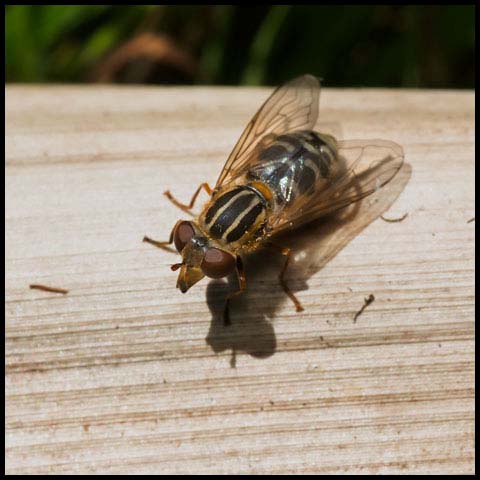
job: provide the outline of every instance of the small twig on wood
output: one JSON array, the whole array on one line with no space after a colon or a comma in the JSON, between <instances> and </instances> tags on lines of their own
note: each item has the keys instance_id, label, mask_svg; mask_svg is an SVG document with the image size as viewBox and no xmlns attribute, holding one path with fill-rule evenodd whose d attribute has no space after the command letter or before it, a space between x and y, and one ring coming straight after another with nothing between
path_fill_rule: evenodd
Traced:
<instances>
[{"instance_id":1,"label":"small twig on wood","mask_svg":"<svg viewBox=\"0 0 480 480\"><path fill-rule=\"evenodd\" d=\"M467 223L471 223L471 222L475 221L475 217L472 217L471 219L467 221Z\"/></svg>"},{"instance_id":2,"label":"small twig on wood","mask_svg":"<svg viewBox=\"0 0 480 480\"><path fill-rule=\"evenodd\" d=\"M65 289L53 287L37 284L31 284L29 285L30 289L35 289L43 291L52 292L56 293L67 294L69 291Z\"/></svg>"},{"instance_id":3,"label":"small twig on wood","mask_svg":"<svg viewBox=\"0 0 480 480\"><path fill-rule=\"evenodd\" d=\"M369 295L369 296L364 299L364 304L361 308L355 315L353 320L354 322L355 323L357 319L362 313L366 307L372 303L375 299L374 295L372 294Z\"/></svg>"},{"instance_id":4,"label":"small twig on wood","mask_svg":"<svg viewBox=\"0 0 480 480\"><path fill-rule=\"evenodd\" d=\"M385 221L391 223L400 222L404 220L408 215L408 212L401 216L403 217L392 219L386 218L382 215L380 218Z\"/></svg>"}]
</instances>

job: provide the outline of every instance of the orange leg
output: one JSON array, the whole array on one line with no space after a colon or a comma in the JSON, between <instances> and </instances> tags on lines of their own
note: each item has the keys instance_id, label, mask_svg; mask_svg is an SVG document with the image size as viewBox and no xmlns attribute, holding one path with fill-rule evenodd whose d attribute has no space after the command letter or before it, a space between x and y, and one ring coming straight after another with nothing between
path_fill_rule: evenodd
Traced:
<instances>
[{"instance_id":1,"label":"orange leg","mask_svg":"<svg viewBox=\"0 0 480 480\"><path fill-rule=\"evenodd\" d=\"M210 195L211 195L213 191L207 183L202 183L198 188L193 195L189 204L184 204L175 199L168 189L164 194L171 202L179 208L188 213L190 213L190 211L193 207L198 196L202 188Z\"/></svg>"},{"instance_id":2,"label":"orange leg","mask_svg":"<svg viewBox=\"0 0 480 480\"><path fill-rule=\"evenodd\" d=\"M229 310L229 306L231 299L240 295L245 291L246 287L246 279L242 260L241 260L240 256L236 256L236 270L239 286L238 290L229 294L226 300L224 312L224 325L229 325L230 323Z\"/></svg>"},{"instance_id":3,"label":"orange leg","mask_svg":"<svg viewBox=\"0 0 480 480\"><path fill-rule=\"evenodd\" d=\"M291 249L287 247L281 247L271 243L267 245L279 252L286 257L286 259L282 269L279 275L279 281L285 293L287 294L294 304L297 312L303 311L304 309L299 301L294 294L289 288L285 281L284 276L288 266L290 259L291 253Z\"/></svg>"},{"instance_id":4,"label":"orange leg","mask_svg":"<svg viewBox=\"0 0 480 480\"><path fill-rule=\"evenodd\" d=\"M149 243L159 248L172 252L176 251L169 247L173 242L173 236L175 229L177 225L181 220L179 220L175 225L172 230L168 241L160 241L154 240L148 237L149 236L144 236L144 237L142 241L148 243Z\"/></svg>"}]
</instances>

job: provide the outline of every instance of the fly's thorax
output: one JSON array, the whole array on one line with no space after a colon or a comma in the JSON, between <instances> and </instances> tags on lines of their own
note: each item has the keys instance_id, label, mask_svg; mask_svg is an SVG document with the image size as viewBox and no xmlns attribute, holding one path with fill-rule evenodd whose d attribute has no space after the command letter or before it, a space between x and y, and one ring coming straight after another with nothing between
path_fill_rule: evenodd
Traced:
<instances>
[{"instance_id":1,"label":"fly's thorax","mask_svg":"<svg viewBox=\"0 0 480 480\"><path fill-rule=\"evenodd\" d=\"M258 235L266 221L270 206L268 198L271 194L267 186L258 182L252 182L248 184L234 186L220 191L205 208L199 218L199 225L212 240L235 251L245 244L250 242Z\"/></svg>"}]
</instances>

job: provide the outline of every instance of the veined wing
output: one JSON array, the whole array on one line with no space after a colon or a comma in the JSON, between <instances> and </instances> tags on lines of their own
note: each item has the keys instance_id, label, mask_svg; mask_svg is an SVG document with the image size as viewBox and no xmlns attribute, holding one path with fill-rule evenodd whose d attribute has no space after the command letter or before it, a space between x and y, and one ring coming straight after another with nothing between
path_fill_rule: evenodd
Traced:
<instances>
[{"instance_id":1,"label":"veined wing","mask_svg":"<svg viewBox=\"0 0 480 480\"><path fill-rule=\"evenodd\" d=\"M268 145L269 141L279 135L298 130L313 128L318 117L320 85L318 80L311 75L303 75L288 82L275 90L262 106L249 123L232 151L217 180L215 189L217 190L223 185L229 183L231 179L242 174L257 158L256 151L257 147Z\"/></svg>"}]
</instances>

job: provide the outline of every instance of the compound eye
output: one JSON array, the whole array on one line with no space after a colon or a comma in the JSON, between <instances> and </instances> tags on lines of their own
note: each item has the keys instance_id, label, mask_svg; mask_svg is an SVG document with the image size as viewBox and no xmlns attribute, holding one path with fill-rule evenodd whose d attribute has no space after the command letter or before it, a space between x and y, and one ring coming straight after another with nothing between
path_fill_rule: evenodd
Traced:
<instances>
[{"instance_id":1,"label":"compound eye","mask_svg":"<svg viewBox=\"0 0 480 480\"><path fill-rule=\"evenodd\" d=\"M235 258L233 255L225 251L213 247L206 250L201 266L202 270L207 277L214 278L222 278L233 272L236 263Z\"/></svg>"},{"instance_id":2,"label":"compound eye","mask_svg":"<svg viewBox=\"0 0 480 480\"><path fill-rule=\"evenodd\" d=\"M195 232L190 222L186 221L182 221L176 228L174 234L174 243L177 250L180 253L193 236Z\"/></svg>"}]
</instances>

